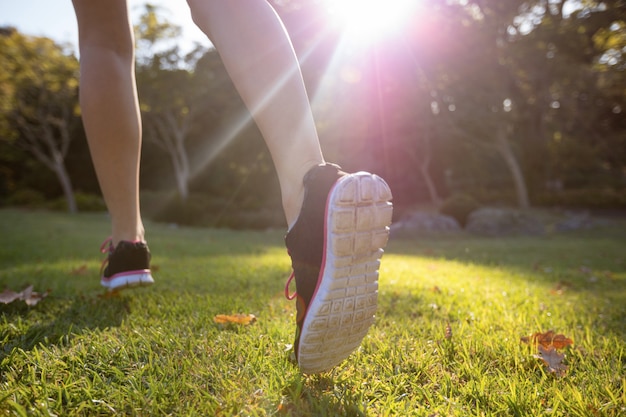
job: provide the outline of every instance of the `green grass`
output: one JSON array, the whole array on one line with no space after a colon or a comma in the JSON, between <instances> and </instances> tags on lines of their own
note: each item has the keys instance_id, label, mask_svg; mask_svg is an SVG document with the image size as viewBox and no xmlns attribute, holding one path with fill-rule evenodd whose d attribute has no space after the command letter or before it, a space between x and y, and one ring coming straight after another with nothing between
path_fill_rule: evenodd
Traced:
<instances>
[{"instance_id":1,"label":"green grass","mask_svg":"<svg viewBox=\"0 0 626 417\"><path fill-rule=\"evenodd\" d=\"M245 232L176 228L149 223L148 230L157 284L151 288L124 292L120 297L103 298L98 277L101 259L97 251L108 230L108 219L102 214L67 215L55 213L0 210L0 286L18 290L32 283L37 291L51 290L49 297L31 309L20 303L0 306L0 415L196 415L201 416L254 415L481 416L485 415L616 416L626 414L626 226L617 222L607 229L534 238L437 237L392 241L383 259L380 278L380 300L377 321L358 351L329 374L303 376L289 360L289 347L293 339L295 307L283 297L283 285L290 272L290 262L282 243L282 232ZM519 337L551 329L574 339L574 346L565 349L568 372L560 378L548 372ZM248 327L221 329L212 320L216 314L253 313L259 320ZM444 337L449 322L453 337Z\"/></svg>"}]
</instances>

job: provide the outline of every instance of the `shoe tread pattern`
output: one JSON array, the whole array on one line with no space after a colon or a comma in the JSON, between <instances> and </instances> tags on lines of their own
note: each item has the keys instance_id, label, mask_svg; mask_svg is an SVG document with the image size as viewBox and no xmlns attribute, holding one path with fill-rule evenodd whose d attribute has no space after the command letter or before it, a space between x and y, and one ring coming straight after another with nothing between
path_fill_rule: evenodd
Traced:
<instances>
[{"instance_id":1,"label":"shoe tread pattern","mask_svg":"<svg viewBox=\"0 0 626 417\"><path fill-rule=\"evenodd\" d=\"M299 359L300 368L306 373L315 373L327 370L338 364L357 348L374 322L378 296L378 272L383 251L388 239L392 215L391 193L389 187L379 176L361 172L342 177L331 193L329 204L330 219L327 228L327 249L324 276L317 294L309 307L300 342Z\"/></svg>"}]
</instances>

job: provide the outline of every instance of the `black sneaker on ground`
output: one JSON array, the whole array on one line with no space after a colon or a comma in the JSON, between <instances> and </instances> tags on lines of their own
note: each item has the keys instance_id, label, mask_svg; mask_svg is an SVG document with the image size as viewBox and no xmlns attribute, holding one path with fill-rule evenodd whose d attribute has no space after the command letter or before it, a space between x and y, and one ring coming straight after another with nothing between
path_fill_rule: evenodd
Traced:
<instances>
[{"instance_id":1,"label":"black sneaker on ground","mask_svg":"<svg viewBox=\"0 0 626 417\"><path fill-rule=\"evenodd\" d=\"M296 332L294 350L298 365L304 373L316 373L328 370L347 358L361 343L374 321L377 306L378 286L378 272L383 251L388 239L392 215L391 192L384 180L377 176L366 172L347 174L335 165L328 164L312 168L304 179L305 195L302 208L297 220L285 237L286 245L292 260L293 273L287 284L286 293L289 299L297 298ZM295 277L297 294L289 295L288 288L290 281Z\"/></svg>"},{"instance_id":2,"label":"black sneaker on ground","mask_svg":"<svg viewBox=\"0 0 626 417\"><path fill-rule=\"evenodd\" d=\"M114 291L129 287L143 286L147 286L154 283L150 270L150 261L151 255L148 247L145 242L139 242L121 241L114 247L110 239L106 239L101 248L101 252L107 253L107 257L103 263L101 275L101 285L105 287L110 291Z\"/></svg>"}]
</instances>

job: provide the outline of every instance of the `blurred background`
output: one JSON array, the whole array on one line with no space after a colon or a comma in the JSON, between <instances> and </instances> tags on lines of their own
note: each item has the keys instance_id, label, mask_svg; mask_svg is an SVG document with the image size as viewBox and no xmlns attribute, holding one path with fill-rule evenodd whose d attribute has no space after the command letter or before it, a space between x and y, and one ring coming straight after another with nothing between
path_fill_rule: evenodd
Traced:
<instances>
[{"instance_id":1,"label":"blurred background","mask_svg":"<svg viewBox=\"0 0 626 417\"><path fill-rule=\"evenodd\" d=\"M563 208L617 211L626 209L626 3L622 0L591 1L583 0L271 0L282 18L299 57L326 159L350 171L367 170L385 177L393 191L397 217L410 210L445 211L450 205ZM250 228L284 227L278 184L268 151L209 41L193 28L184 0L150 3L130 2L137 43L137 75L144 129L141 182L144 215L156 221L215 227ZM71 2L53 10L59 16L48 32L28 16L33 13L3 0L0 36L0 205L76 211L105 210L84 137L78 104L78 60Z\"/></svg>"}]
</instances>

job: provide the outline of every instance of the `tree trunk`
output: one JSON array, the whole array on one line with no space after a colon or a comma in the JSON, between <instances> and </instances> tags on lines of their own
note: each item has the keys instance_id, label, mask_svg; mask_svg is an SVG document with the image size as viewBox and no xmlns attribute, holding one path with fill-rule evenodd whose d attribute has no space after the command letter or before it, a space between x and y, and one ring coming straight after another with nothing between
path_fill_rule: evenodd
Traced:
<instances>
[{"instance_id":1,"label":"tree trunk","mask_svg":"<svg viewBox=\"0 0 626 417\"><path fill-rule=\"evenodd\" d=\"M525 209L530 207L526 182L519 164L507 136L509 130L509 126L502 126L497 129L496 136L496 148L499 153L504 159L512 175L515 187L519 207Z\"/></svg>"},{"instance_id":2,"label":"tree trunk","mask_svg":"<svg viewBox=\"0 0 626 417\"><path fill-rule=\"evenodd\" d=\"M65 166L65 156L68 150L71 139L66 120L50 117L40 116L38 120L42 123L37 130L36 126L30 124L22 117L18 117L17 119L22 131L24 140L20 144L21 147L29 152L49 169L54 172L62 188L68 207L68 211L73 214L78 212L73 188L70 177ZM53 125L57 126L60 140L55 140ZM70 116L68 112L65 116L69 119Z\"/></svg>"},{"instance_id":3,"label":"tree trunk","mask_svg":"<svg viewBox=\"0 0 626 417\"><path fill-rule=\"evenodd\" d=\"M68 207L68 211L73 214L77 213L78 209L73 188L70 177L67 171L63 162L55 164L54 169L53 169L61 185Z\"/></svg>"},{"instance_id":4,"label":"tree trunk","mask_svg":"<svg viewBox=\"0 0 626 417\"><path fill-rule=\"evenodd\" d=\"M429 172L429 163L427 163L419 166L420 172L426 184L431 200L437 209L441 206L441 199L438 194L433 180L432 179Z\"/></svg>"},{"instance_id":5,"label":"tree trunk","mask_svg":"<svg viewBox=\"0 0 626 417\"><path fill-rule=\"evenodd\" d=\"M416 163L428 190L430 198L435 207L439 208L441 204L441 199L438 193L434 182L429 171L432 154L430 143L430 135L425 135L423 141L423 146L421 147L424 155L421 159L413 152L409 152L409 154L415 163Z\"/></svg>"},{"instance_id":6,"label":"tree trunk","mask_svg":"<svg viewBox=\"0 0 626 417\"><path fill-rule=\"evenodd\" d=\"M174 113L170 111L165 113L151 115L146 121L150 124L146 127L152 130L151 140L167 152L171 160L177 187L180 196L183 201L187 199L189 194L190 165L188 155L184 145L189 130L190 116L186 116L181 123L178 123Z\"/></svg>"},{"instance_id":7,"label":"tree trunk","mask_svg":"<svg viewBox=\"0 0 626 417\"><path fill-rule=\"evenodd\" d=\"M186 152L178 148L184 148L180 142L174 151L169 154L174 168L175 179L176 177L177 188L181 198L183 201L187 200L189 193L188 187L189 177L189 164Z\"/></svg>"}]
</instances>

